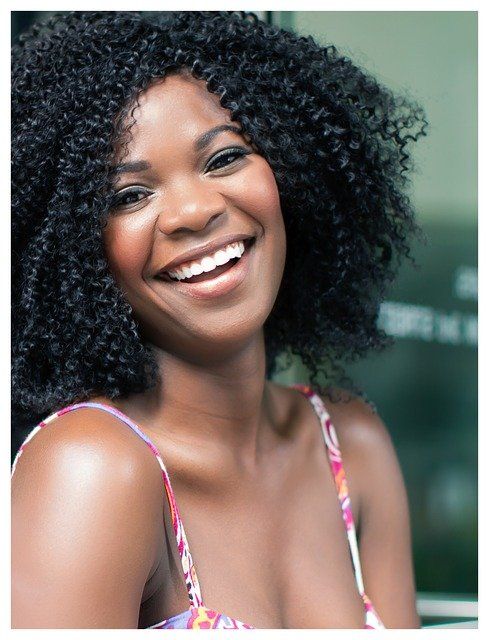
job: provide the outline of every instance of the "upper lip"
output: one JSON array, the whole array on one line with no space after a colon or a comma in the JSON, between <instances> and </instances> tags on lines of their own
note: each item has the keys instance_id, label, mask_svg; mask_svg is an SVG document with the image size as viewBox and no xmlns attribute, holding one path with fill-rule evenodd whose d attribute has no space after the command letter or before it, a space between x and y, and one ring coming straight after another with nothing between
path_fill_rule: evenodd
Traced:
<instances>
[{"instance_id":1,"label":"upper lip","mask_svg":"<svg viewBox=\"0 0 489 640\"><path fill-rule=\"evenodd\" d=\"M249 234L242 234L228 234L191 249L182 253L157 271L160 273L171 270L183 263L198 259L204 256L214 252L223 247L231 243L253 238L253 236Z\"/></svg>"}]
</instances>

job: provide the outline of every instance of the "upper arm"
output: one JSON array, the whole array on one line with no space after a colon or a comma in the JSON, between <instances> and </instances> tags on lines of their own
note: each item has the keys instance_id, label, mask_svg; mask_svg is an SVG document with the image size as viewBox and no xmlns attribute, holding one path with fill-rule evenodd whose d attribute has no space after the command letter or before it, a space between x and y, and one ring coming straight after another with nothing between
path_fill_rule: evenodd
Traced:
<instances>
[{"instance_id":1,"label":"upper arm","mask_svg":"<svg viewBox=\"0 0 489 640\"><path fill-rule=\"evenodd\" d=\"M140 602L144 586L155 561L158 545L157 529L162 520L161 480L139 442L146 445L114 424L115 418L86 408L66 414L38 432L28 444L19 459L12 481L12 628L137 628Z\"/></svg>"},{"instance_id":2,"label":"upper arm","mask_svg":"<svg viewBox=\"0 0 489 640\"><path fill-rule=\"evenodd\" d=\"M337 431L347 478L351 492L353 486L359 504L360 522L356 523L360 532L359 539L359 550L365 589L386 628L418 628L420 623L416 608L416 594L413 568L409 509L406 489L398 459L389 433L380 416L365 402L359 398L353 398L350 402L342 405L342 409L333 409L331 417Z\"/></svg>"}]
</instances>

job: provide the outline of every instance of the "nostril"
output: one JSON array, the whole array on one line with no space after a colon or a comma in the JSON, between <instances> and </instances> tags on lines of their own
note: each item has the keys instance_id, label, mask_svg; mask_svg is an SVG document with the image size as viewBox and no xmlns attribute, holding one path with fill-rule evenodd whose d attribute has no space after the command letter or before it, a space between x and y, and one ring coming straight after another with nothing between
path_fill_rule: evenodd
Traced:
<instances>
[{"instance_id":1,"label":"nostril","mask_svg":"<svg viewBox=\"0 0 489 640\"><path fill-rule=\"evenodd\" d=\"M213 215L210 219L208 223L208 224L213 222L214 220L214 219L218 218L221 214L222 213L217 213Z\"/></svg>"}]
</instances>

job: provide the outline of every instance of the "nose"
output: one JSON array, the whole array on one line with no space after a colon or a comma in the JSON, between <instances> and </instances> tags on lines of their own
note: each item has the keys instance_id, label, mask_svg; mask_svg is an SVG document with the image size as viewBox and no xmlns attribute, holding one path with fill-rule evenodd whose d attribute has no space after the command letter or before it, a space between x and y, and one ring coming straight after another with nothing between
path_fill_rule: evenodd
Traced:
<instances>
[{"instance_id":1,"label":"nose","mask_svg":"<svg viewBox=\"0 0 489 640\"><path fill-rule=\"evenodd\" d=\"M158 217L158 229L166 235L170 235L179 231L186 230L198 231L204 228L213 220L226 212L226 203L224 197L214 189L197 181L187 181L167 190L163 197L163 202Z\"/></svg>"}]
</instances>

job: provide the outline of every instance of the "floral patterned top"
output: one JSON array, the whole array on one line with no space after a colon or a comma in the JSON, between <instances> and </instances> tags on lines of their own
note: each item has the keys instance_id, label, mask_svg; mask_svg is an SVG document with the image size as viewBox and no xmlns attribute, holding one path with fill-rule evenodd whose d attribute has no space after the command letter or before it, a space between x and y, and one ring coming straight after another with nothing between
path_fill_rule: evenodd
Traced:
<instances>
[{"instance_id":1,"label":"floral patterned top","mask_svg":"<svg viewBox=\"0 0 489 640\"><path fill-rule=\"evenodd\" d=\"M75 409L86 407L98 408L114 415L128 426L145 441L155 456L161 469L166 494L169 502L172 522L189 598L189 608L182 612L148 627L152 629L254 629L250 625L208 608L204 605L201 589L185 532L169 476L158 449L133 421L120 411L109 405L93 402L80 402L66 407L52 414L37 425L27 436L18 450L12 465L12 476L21 455L27 444L40 429L46 427L56 418ZM310 401L319 419L342 512L358 591L364 603L365 615L364 628L369 629L385 628L364 589L356 535L346 480L337 436L323 402L310 386L299 384L290 385L304 394Z\"/></svg>"}]
</instances>

